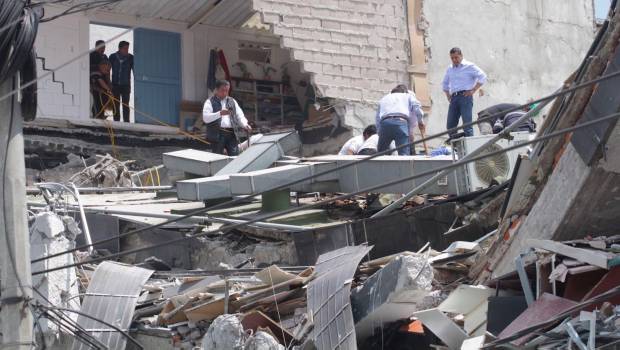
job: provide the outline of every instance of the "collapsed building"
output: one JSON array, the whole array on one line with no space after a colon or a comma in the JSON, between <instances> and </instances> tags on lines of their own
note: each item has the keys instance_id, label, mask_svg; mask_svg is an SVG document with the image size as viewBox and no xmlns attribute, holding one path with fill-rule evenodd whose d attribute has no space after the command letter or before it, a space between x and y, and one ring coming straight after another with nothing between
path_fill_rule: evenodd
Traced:
<instances>
[{"instance_id":1,"label":"collapsed building","mask_svg":"<svg viewBox=\"0 0 620 350\"><path fill-rule=\"evenodd\" d=\"M619 110L615 96L617 76L555 98L538 137L591 121L597 124L526 147L534 135L516 132L455 140L453 156L308 156L305 129L278 128L260 137L237 158L211 153L164 126L128 125L113 131L94 121L41 119L27 126L31 144L54 158L53 152L63 153L67 145L86 158L74 157L56 169L66 184L40 181L27 189L32 263L38 333L37 346L46 348L277 349L331 349L420 348L479 349L497 346L522 346L547 348L613 346L620 338L620 325L617 218L612 208L617 198L616 144L618 131L617 120L608 118ZM210 19L267 31L260 35L280 35L290 53L304 52L315 60L314 46L295 48L295 35L309 35L300 41L330 42L300 29L321 13L328 18L350 3L302 5L276 1L232 2L209 2L205 14L186 4L197 28ZM355 123L372 114L372 100L365 89L347 89L338 78L319 83L328 63L320 63L322 73L312 72L305 61L298 58L299 69L338 121L335 126L356 129ZM609 20L604 23L576 73L565 82L565 90L618 71L618 5L614 1ZM148 4L134 9L120 3L76 17L85 24L91 18L118 18L134 11L154 10ZM399 12L401 4L353 2L356 10L348 13L388 17ZM414 66L408 68L417 91L422 96L425 73ZM409 10L421 10L432 27L432 6L413 1ZM132 19L142 25L168 15L164 3L149 18ZM407 201L387 215L378 215L405 192ZM430 27L416 23L429 50ZM327 26L355 37L342 21ZM92 145L109 137L120 142L100 147ZM232 9L249 11L240 17L226 16ZM551 20L538 22L539 26L565 25ZM52 140L69 138L69 133L81 134L66 143ZM569 8L552 16L572 16ZM585 200L595 213L583 211ZM588 26L571 25L579 33ZM527 17L540 8L527 8ZM387 89L399 79L383 83ZM184 29L181 38L194 36Z\"/></svg>"}]
</instances>

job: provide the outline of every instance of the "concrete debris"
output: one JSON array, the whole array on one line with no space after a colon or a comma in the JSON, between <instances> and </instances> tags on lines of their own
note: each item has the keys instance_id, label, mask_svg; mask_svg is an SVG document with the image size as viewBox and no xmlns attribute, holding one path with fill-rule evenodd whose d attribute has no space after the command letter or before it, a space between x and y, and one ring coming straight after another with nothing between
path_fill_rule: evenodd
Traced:
<instances>
[{"instance_id":1,"label":"concrete debris","mask_svg":"<svg viewBox=\"0 0 620 350\"><path fill-rule=\"evenodd\" d=\"M134 162L133 160L121 162L108 154L104 156L97 156L98 160L96 163L73 175L68 181L70 183L74 183L78 186L83 187L132 187L131 174L128 165Z\"/></svg>"},{"instance_id":2,"label":"concrete debris","mask_svg":"<svg viewBox=\"0 0 620 350\"><path fill-rule=\"evenodd\" d=\"M30 248L32 257L43 257L64 252L75 247L74 240L81 232L73 218L66 216L62 217L53 212L43 211L31 218L30 229ZM79 280L75 273L69 270L57 270L44 275L33 276L32 282L41 294L33 294L38 303L48 306L58 306L73 310L80 310L79 287ZM74 258L72 254L64 254L59 256L39 262L33 263L31 268L33 271L52 268L74 263ZM47 346L51 346L55 340L61 335L59 327L48 319L41 319L39 323L44 334L43 341ZM66 313L65 316L75 321L78 318L76 314Z\"/></svg>"},{"instance_id":3,"label":"concrete debris","mask_svg":"<svg viewBox=\"0 0 620 350\"><path fill-rule=\"evenodd\" d=\"M260 331L253 335L249 337L245 344L245 350L283 350L286 348L279 343L276 339L267 332Z\"/></svg>"},{"instance_id":4,"label":"concrete debris","mask_svg":"<svg viewBox=\"0 0 620 350\"><path fill-rule=\"evenodd\" d=\"M234 315L221 315L214 320L202 341L202 350L220 350L243 349L247 336L238 317Z\"/></svg>"}]
</instances>

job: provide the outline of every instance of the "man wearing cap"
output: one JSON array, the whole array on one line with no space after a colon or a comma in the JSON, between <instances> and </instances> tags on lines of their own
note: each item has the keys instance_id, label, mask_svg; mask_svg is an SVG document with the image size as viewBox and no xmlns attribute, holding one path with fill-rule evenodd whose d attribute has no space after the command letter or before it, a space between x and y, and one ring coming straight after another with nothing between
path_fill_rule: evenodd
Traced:
<instances>
[{"instance_id":1,"label":"man wearing cap","mask_svg":"<svg viewBox=\"0 0 620 350\"><path fill-rule=\"evenodd\" d=\"M449 130L457 126L461 117L464 125L472 122L473 99L474 95L486 81L487 77L485 73L475 64L464 59L460 48L456 47L450 50L450 56L452 63L447 70L442 83L443 90L450 104L449 107L447 121L447 129ZM473 136L473 126L463 127L465 136ZM451 131L450 136L456 134L456 131Z\"/></svg>"}]
</instances>

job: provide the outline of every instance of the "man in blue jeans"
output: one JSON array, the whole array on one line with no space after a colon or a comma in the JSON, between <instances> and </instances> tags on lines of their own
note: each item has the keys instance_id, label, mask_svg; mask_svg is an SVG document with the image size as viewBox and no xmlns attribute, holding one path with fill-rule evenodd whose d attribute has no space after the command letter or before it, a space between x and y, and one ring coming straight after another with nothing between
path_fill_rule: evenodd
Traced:
<instances>
[{"instance_id":1,"label":"man in blue jeans","mask_svg":"<svg viewBox=\"0 0 620 350\"><path fill-rule=\"evenodd\" d=\"M483 71L473 63L463 59L461 48L455 47L450 50L450 56L452 63L447 70L442 83L443 90L450 104L447 119L447 130L457 127L462 116L463 124L472 123L473 96L486 81L487 77ZM464 127L464 132L465 136L473 136L473 126ZM456 135L456 131L450 131L450 136Z\"/></svg>"},{"instance_id":2,"label":"man in blue jeans","mask_svg":"<svg viewBox=\"0 0 620 350\"><path fill-rule=\"evenodd\" d=\"M397 147L403 145L413 142L413 132L417 124L422 131L425 127L423 119L423 113L420 102L416 99L414 94L409 92L406 86L402 85L398 85L391 93L385 96L380 100L378 109L376 115L376 124L379 136L377 151L381 152L389 149L391 141L394 141ZM410 155L410 147L405 147L398 149L398 155Z\"/></svg>"}]
</instances>

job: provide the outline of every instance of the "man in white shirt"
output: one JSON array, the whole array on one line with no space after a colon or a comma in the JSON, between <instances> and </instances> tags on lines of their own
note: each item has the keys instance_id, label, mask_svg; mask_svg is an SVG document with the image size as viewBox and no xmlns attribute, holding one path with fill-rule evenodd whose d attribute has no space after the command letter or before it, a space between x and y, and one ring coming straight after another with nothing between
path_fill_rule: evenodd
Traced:
<instances>
[{"instance_id":1,"label":"man in white shirt","mask_svg":"<svg viewBox=\"0 0 620 350\"><path fill-rule=\"evenodd\" d=\"M248 136L252 130L242 110L234 99L228 95L230 90L230 83L225 80L218 80L215 85L214 95L205 102L203 109L203 120L207 125L207 141L215 145L213 149L214 153L224 154L225 149L228 156L235 156L239 154L239 140L241 129L246 130Z\"/></svg>"},{"instance_id":2,"label":"man in white shirt","mask_svg":"<svg viewBox=\"0 0 620 350\"><path fill-rule=\"evenodd\" d=\"M376 128L373 124L364 129L363 134L358 136L353 137L346 142L342 147L338 155L354 155L358 154L362 150L365 143L370 137L376 134Z\"/></svg>"},{"instance_id":3,"label":"man in white shirt","mask_svg":"<svg viewBox=\"0 0 620 350\"><path fill-rule=\"evenodd\" d=\"M473 96L487 80L487 76L484 71L473 63L463 59L461 48L455 47L450 50L450 56L452 63L447 70L442 83L442 87L447 98L450 104L447 119L447 129L450 130L458 126L461 116L464 125L472 122ZM472 125L463 128L465 136L474 136L474 131ZM456 131L451 131L450 136L456 135Z\"/></svg>"},{"instance_id":4,"label":"man in white shirt","mask_svg":"<svg viewBox=\"0 0 620 350\"><path fill-rule=\"evenodd\" d=\"M376 123L378 130L379 137L378 146L378 153L388 149L391 142L394 141L397 147L413 142L413 133L417 124L422 131L425 127L423 117L423 113L420 102L410 93L406 86L402 85L398 85L391 93L385 96L380 100L378 109L376 115ZM410 147L403 147L398 150L398 155L410 155Z\"/></svg>"}]
</instances>

